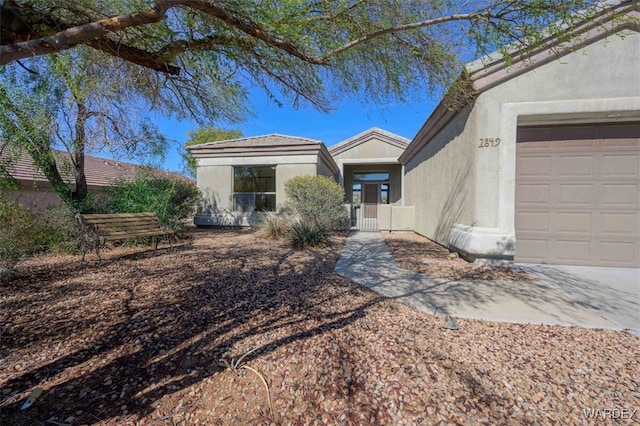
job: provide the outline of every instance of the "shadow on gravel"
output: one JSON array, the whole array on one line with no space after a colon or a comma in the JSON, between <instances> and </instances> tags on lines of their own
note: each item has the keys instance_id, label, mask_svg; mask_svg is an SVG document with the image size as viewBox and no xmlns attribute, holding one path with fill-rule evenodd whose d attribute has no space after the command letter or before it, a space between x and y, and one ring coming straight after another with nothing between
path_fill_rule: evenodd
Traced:
<instances>
[{"instance_id":1,"label":"shadow on gravel","mask_svg":"<svg viewBox=\"0 0 640 426\"><path fill-rule=\"evenodd\" d=\"M15 364L8 380L0 383L4 392L0 423L15 425L45 425L48 419L64 419L73 414L75 424L90 424L111 419L125 413L145 416L154 410L154 401L203 380L221 370L219 361L242 355L231 351L249 340L255 345L242 350L254 350L244 360L249 361L292 342L346 326L367 314L367 310L384 298L375 298L346 310L327 309L333 300L346 297L354 290L350 282L332 274L339 251L331 248L308 251L303 255L284 246L274 245L262 251L243 243L241 237L236 245L223 240L242 233L219 232L199 233L194 243L178 246L171 252L164 250L155 255L146 251L111 257L100 265L94 263L80 264L71 260L20 272L14 280L0 288L3 328L1 354L5 361L14 350L33 351L33 366ZM19 411L23 399L11 401L11 395L22 394L59 373L61 377L29 410ZM42 351L51 351L46 362L36 362ZM58 351L68 340L74 342L73 350ZM71 367L81 372L73 376L64 375ZM284 335L277 332L284 328L298 330Z\"/></svg>"}]
</instances>

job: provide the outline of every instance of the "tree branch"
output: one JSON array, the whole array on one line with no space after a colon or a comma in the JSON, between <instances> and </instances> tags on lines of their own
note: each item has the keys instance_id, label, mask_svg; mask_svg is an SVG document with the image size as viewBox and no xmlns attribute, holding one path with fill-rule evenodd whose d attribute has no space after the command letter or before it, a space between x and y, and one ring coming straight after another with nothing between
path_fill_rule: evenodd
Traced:
<instances>
[{"instance_id":1,"label":"tree branch","mask_svg":"<svg viewBox=\"0 0 640 426\"><path fill-rule=\"evenodd\" d=\"M86 42L85 44L96 49L129 62L151 69L173 75L179 75L182 70L178 67L171 64L166 60L162 54L153 53L117 42L106 37L102 37L95 40Z\"/></svg>"},{"instance_id":2,"label":"tree branch","mask_svg":"<svg viewBox=\"0 0 640 426\"><path fill-rule=\"evenodd\" d=\"M164 17L167 8L157 6L147 11L125 15L121 15L69 28L51 35L8 45L0 46L0 64L4 65L26 57L43 55L69 49L78 45L91 42L110 33L123 30L127 28L140 26L161 21Z\"/></svg>"},{"instance_id":3,"label":"tree branch","mask_svg":"<svg viewBox=\"0 0 640 426\"><path fill-rule=\"evenodd\" d=\"M354 47L385 35L421 28L454 21L474 21L483 18L489 18L493 16L488 12L473 12L475 13L457 14L426 20L419 22L412 23L386 28L367 34L355 40L349 42L333 50L326 53L320 58L320 62L327 63L330 58L336 56L345 51Z\"/></svg>"}]
</instances>

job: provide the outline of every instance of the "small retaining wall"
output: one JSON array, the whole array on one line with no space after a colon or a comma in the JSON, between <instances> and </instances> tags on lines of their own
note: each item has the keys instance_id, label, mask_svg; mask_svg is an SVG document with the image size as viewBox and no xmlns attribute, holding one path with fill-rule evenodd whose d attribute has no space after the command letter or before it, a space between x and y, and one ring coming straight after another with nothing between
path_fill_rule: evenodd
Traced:
<instances>
[{"instance_id":1,"label":"small retaining wall","mask_svg":"<svg viewBox=\"0 0 640 426\"><path fill-rule=\"evenodd\" d=\"M415 210L413 206L404 206L382 205L378 205L378 227L380 231L414 231L415 221Z\"/></svg>"}]
</instances>

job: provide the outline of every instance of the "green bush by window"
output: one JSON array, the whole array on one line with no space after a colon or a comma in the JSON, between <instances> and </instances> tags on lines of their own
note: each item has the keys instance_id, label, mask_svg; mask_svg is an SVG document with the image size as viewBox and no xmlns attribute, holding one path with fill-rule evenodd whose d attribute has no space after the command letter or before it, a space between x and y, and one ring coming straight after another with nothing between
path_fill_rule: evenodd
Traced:
<instances>
[{"instance_id":1,"label":"green bush by window","mask_svg":"<svg viewBox=\"0 0 640 426\"><path fill-rule=\"evenodd\" d=\"M202 196L195 183L190 180L165 176L159 176L150 171L144 171L138 173L134 180L119 182L107 190L109 198L107 210L111 213L128 213L155 212L161 222L176 230L183 229L187 221L191 220L195 212L197 203Z\"/></svg>"},{"instance_id":2,"label":"green bush by window","mask_svg":"<svg viewBox=\"0 0 640 426\"><path fill-rule=\"evenodd\" d=\"M285 183L285 191L292 209L299 217L302 222L311 225L316 228L331 231L348 229L349 214L344 201L345 196L344 189L332 178L320 175L313 176L296 176Z\"/></svg>"}]
</instances>

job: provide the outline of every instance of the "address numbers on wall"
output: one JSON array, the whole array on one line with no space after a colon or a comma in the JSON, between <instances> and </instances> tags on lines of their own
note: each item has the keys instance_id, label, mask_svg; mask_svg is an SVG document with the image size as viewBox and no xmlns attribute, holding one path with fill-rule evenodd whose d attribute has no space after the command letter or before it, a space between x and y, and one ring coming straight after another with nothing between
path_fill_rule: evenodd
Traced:
<instances>
[{"instance_id":1,"label":"address numbers on wall","mask_svg":"<svg viewBox=\"0 0 640 426\"><path fill-rule=\"evenodd\" d=\"M495 148L499 146L501 142L501 138L480 138L479 140L480 142L478 148Z\"/></svg>"}]
</instances>

